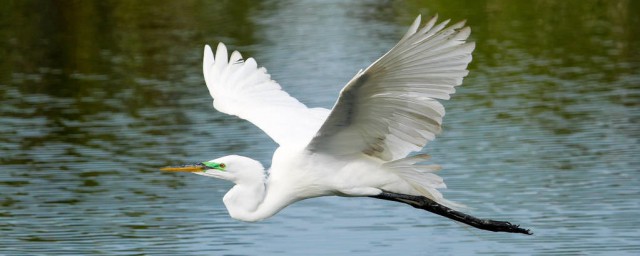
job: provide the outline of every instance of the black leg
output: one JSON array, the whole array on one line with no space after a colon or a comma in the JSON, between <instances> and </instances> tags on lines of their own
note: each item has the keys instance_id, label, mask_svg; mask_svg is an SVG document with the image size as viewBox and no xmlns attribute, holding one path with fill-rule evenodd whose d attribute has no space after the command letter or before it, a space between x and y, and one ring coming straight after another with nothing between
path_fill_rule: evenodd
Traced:
<instances>
[{"instance_id":1,"label":"black leg","mask_svg":"<svg viewBox=\"0 0 640 256\"><path fill-rule=\"evenodd\" d=\"M442 216L474 227L480 229L497 232L522 233L522 234L533 235L528 229L523 229L518 226L505 221L498 221L486 219L480 219L475 217L446 207L428 198L421 196L415 196L384 191L382 193L376 196L371 196L369 197L380 199L405 203L417 208L425 210Z\"/></svg>"}]
</instances>

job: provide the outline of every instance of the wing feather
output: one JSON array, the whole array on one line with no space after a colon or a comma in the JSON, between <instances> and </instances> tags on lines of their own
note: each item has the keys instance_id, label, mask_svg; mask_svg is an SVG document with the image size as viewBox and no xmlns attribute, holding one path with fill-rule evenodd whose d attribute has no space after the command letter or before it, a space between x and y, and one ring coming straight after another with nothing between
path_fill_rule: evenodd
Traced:
<instances>
[{"instance_id":1,"label":"wing feather","mask_svg":"<svg viewBox=\"0 0 640 256\"><path fill-rule=\"evenodd\" d=\"M214 57L211 47L206 45L204 51L203 72L208 89L214 100L213 105L218 111L239 117L249 121L261 129L280 145L308 142L319 128L329 114L329 110L321 108L309 108L282 90L279 84L272 80L265 68L259 66L253 58L243 60L239 52L235 51L229 56L225 44L219 43Z\"/></svg>"},{"instance_id":2,"label":"wing feather","mask_svg":"<svg viewBox=\"0 0 640 256\"><path fill-rule=\"evenodd\" d=\"M466 42L471 31L463 21L448 26L449 20L436 24L437 16L428 21L425 26L419 29L421 17L419 15L396 46L363 71L358 72L355 76L343 89L329 116L308 146L307 150L326 152L334 154L355 154L362 153L387 161L402 159L412 151L420 150L441 131L442 118L445 114L445 109L437 99L447 100L468 73L467 66L472 59L471 54L475 47L474 42Z\"/></svg>"}]
</instances>

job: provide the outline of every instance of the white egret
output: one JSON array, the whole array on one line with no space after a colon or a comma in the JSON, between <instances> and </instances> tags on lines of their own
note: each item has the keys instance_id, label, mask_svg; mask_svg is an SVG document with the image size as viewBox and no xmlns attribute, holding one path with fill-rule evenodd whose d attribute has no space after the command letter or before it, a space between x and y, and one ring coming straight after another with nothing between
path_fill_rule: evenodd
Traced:
<instances>
[{"instance_id":1,"label":"white egret","mask_svg":"<svg viewBox=\"0 0 640 256\"><path fill-rule=\"evenodd\" d=\"M436 24L436 16L419 29L421 19L419 15L407 32L393 48L364 70L360 70L342 90L332 110L321 108L309 108L285 92L253 58L244 59L236 50L229 57L225 44L219 43L215 56L208 44L204 49L203 71L207 87L214 100L213 105L218 111L237 116L254 124L270 136L279 146L273 156L272 165L268 171L257 161L243 156L231 155L200 163L175 167L164 167L164 171L184 171L231 181L235 184L224 197L223 201L231 217L243 221L259 221L272 216L288 205L303 199L325 196L370 197L401 202L486 230L529 234L529 231L507 222L480 219L448 208L455 204L445 200L437 189L446 187L442 179L435 174L440 166L419 164L429 157L423 154L408 156L411 152L420 150L440 132L445 109L437 100L447 100L468 73L467 67L476 44L466 41L471 31L462 21L447 27L449 20Z\"/></svg>"}]
</instances>

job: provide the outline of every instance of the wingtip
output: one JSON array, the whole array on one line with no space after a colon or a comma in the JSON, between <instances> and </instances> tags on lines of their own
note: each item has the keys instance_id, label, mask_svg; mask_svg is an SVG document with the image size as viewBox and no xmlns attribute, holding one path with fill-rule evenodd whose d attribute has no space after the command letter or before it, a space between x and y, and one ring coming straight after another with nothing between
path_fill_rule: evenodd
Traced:
<instances>
[{"instance_id":1,"label":"wingtip","mask_svg":"<svg viewBox=\"0 0 640 256\"><path fill-rule=\"evenodd\" d=\"M211 47L207 44L205 44L204 51L204 56L203 60L205 65L209 64L207 63L212 63L214 62L214 58L213 53Z\"/></svg>"},{"instance_id":2,"label":"wingtip","mask_svg":"<svg viewBox=\"0 0 640 256\"><path fill-rule=\"evenodd\" d=\"M227 52L227 50L226 46L223 42L219 42L217 46L216 52L215 56L221 55L220 54L222 51ZM213 51L210 45L209 44L205 44L204 48L204 52L205 56L210 54L210 55L214 56Z\"/></svg>"},{"instance_id":3,"label":"wingtip","mask_svg":"<svg viewBox=\"0 0 640 256\"><path fill-rule=\"evenodd\" d=\"M227 48L225 44L223 42L219 42L217 46L217 51L222 51L227 52Z\"/></svg>"},{"instance_id":4,"label":"wingtip","mask_svg":"<svg viewBox=\"0 0 640 256\"><path fill-rule=\"evenodd\" d=\"M220 42L219 41L215 55L216 60L219 61L228 62L228 52L226 47L224 43Z\"/></svg>"},{"instance_id":5,"label":"wingtip","mask_svg":"<svg viewBox=\"0 0 640 256\"><path fill-rule=\"evenodd\" d=\"M400 41L402 41L406 39L417 32L418 29L421 22L421 14L419 14L416 18Z\"/></svg>"},{"instance_id":6,"label":"wingtip","mask_svg":"<svg viewBox=\"0 0 640 256\"><path fill-rule=\"evenodd\" d=\"M434 20L434 22L438 20L439 16L439 14L437 13L429 20Z\"/></svg>"},{"instance_id":7,"label":"wingtip","mask_svg":"<svg viewBox=\"0 0 640 256\"><path fill-rule=\"evenodd\" d=\"M475 50L476 46L476 42L475 41L472 41L465 43L469 45L470 52L473 52Z\"/></svg>"}]
</instances>

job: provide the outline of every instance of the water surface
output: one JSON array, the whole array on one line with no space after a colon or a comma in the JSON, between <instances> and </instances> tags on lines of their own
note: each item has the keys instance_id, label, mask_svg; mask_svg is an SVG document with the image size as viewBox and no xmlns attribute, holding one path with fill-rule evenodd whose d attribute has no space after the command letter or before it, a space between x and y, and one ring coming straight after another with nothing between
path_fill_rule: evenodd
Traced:
<instances>
[{"instance_id":1,"label":"water surface","mask_svg":"<svg viewBox=\"0 0 640 256\"><path fill-rule=\"evenodd\" d=\"M496 255L533 254L639 254L640 168L638 141L640 134L640 32L639 1L612 1L294 1L94 1L7 1L0 10L0 255L153 254L206 255L356 254L365 255L483 254ZM355 74L395 44L418 13L456 20L466 19L473 30L471 39L477 43L469 75L447 106L444 133L423 150L445 167L441 174L450 188L444 191L446 198L471 206L473 215L513 221L533 230L534 236L491 233L477 230L404 205L365 198L322 198L302 201L261 223L242 223L230 218L220 200L231 184L194 175L159 172L156 168L170 164L208 160L232 153L254 157L268 166L276 145L254 125L214 111L201 74L202 45L223 42L247 56L254 56L290 94L312 107L331 107L341 87Z\"/></svg>"}]
</instances>

